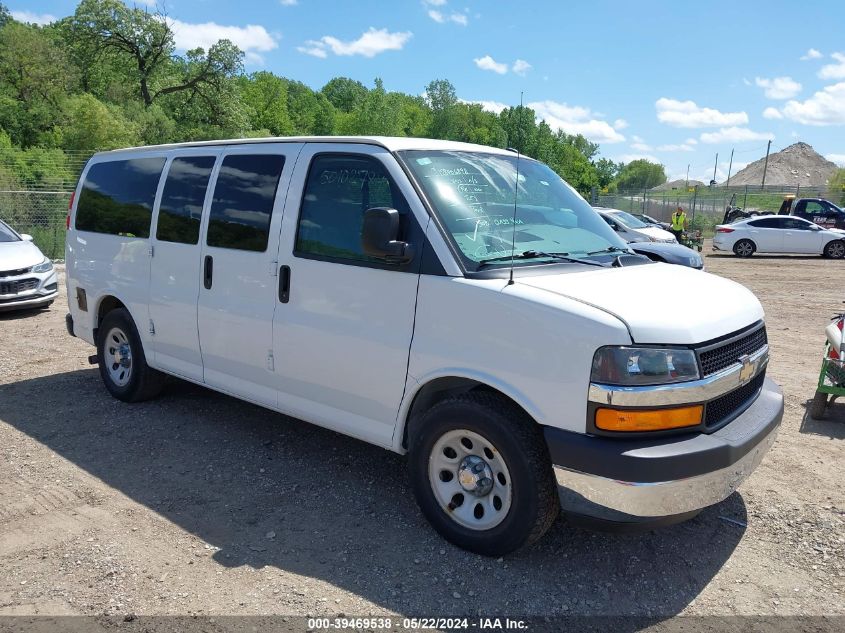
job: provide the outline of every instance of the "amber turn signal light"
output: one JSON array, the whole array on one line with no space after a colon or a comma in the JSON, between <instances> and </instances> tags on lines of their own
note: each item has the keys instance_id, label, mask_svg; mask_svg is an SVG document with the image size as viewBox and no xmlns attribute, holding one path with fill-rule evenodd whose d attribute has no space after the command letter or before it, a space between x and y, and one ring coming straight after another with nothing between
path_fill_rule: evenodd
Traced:
<instances>
[{"instance_id":1,"label":"amber turn signal light","mask_svg":"<svg viewBox=\"0 0 845 633\"><path fill-rule=\"evenodd\" d=\"M612 431L640 432L664 430L695 426L701 423L703 411L703 405L679 408L648 410L622 410L603 408L597 410L595 418L596 427L601 430Z\"/></svg>"}]
</instances>

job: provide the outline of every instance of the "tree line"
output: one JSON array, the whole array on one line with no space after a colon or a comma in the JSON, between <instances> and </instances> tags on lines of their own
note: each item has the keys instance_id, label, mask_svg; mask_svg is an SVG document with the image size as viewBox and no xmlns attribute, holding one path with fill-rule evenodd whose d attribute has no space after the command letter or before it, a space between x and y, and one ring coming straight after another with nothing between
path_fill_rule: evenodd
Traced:
<instances>
[{"instance_id":1,"label":"tree line","mask_svg":"<svg viewBox=\"0 0 845 633\"><path fill-rule=\"evenodd\" d=\"M662 166L640 160L625 164L598 157L600 146L583 137L554 130L528 107L509 107L497 114L458 99L454 85L442 78L428 83L422 96L387 91L378 77L371 88L346 76L334 78L317 91L301 82L265 71L244 72L244 53L229 40L220 40L207 50L199 48L178 54L172 26L165 14L128 6L119 0L81 0L73 15L43 27L14 21L6 7L0 3L0 150L18 150L22 157L0 164L0 184L32 179L65 177L59 164L64 154L138 145L225 138L301 135L374 135L430 137L520 149L523 153L546 163L583 194L595 189L643 189L666 181Z\"/></svg>"}]
</instances>

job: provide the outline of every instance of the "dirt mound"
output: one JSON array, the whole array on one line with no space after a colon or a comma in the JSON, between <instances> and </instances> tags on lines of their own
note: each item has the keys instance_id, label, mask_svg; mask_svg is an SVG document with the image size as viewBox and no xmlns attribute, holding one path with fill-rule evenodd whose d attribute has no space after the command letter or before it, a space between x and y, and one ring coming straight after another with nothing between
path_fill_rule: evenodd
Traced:
<instances>
[{"instance_id":1,"label":"dirt mound","mask_svg":"<svg viewBox=\"0 0 845 633\"><path fill-rule=\"evenodd\" d=\"M806 143L800 142L792 145L779 152L770 155L766 175L766 185L824 187L837 168L836 164L826 159ZM765 157L750 164L730 178L730 186L761 185L765 163Z\"/></svg>"},{"instance_id":2,"label":"dirt mound","mask_svg":"<svg viewBox=\"0 0 845 633\"><path fill-rule=\"evenodd\" d=\"M686 190L687 187L692 188L696 186L702 186L706 183L696 180L691 180L687 181L684 179L679 179L677 180L669 181L661 185L659 185L651 189L651 191L657 191Z\"/></svg>"}]
</instances>

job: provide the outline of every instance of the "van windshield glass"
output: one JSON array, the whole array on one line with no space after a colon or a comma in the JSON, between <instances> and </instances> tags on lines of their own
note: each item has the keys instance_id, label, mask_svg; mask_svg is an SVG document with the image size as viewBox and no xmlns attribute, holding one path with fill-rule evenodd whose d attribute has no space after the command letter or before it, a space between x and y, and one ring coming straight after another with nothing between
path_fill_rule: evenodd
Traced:
<instances>
[{"instance_id":1,"label":"van windshield glass","mask_svg":"<svg viewBox=\"0 0 845 633\"><path fill-rule=\"evenodd\" d=\"M420 185L451 239L460 251L466 268L472 272L489 265L509 266L511 254L516 257L515 266L560 261L551 257L544 260L541 254L562 254L582 259L590 253L603 253L590 256L595 259L612 258L615 250L627 250L627 246L578 193L568 185L549 167L531 159L520 158L517 196L513 190L517 179L517 157L483 152L414 150L399 152L401 157ZM527 252L534 256L522 257Z\"/></svg>"}]
</instances>

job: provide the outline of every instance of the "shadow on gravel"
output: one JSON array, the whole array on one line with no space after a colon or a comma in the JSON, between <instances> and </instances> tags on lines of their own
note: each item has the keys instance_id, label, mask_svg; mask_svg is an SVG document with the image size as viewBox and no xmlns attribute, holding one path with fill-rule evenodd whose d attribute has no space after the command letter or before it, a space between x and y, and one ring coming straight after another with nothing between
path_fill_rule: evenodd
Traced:
<instances>
[{"instance_id":1,"label":"shadow on gravel","mask_svg":"<svg viewBox=\"0 0 845 633\"><path fill-rule=\"evenodd\" d=\"M108 397L95 368L0 385L0 418L111 486L217 549L213 559L223 566L270 566L325 581L397 613L424 616L597 614L666 617L678 613L694 600L729 558L744 533L747 511L738 493L685 524L637 535L594 533L570 527L561 519L538 545L499 561L472 555L443 542L421 517L408 486L404 457L195 386L175 382L159 400L130 406ZM172 546L160 542L153 546L167 550Z\"/></svg>"},{"instance_id":2,"label":"shadow on gravel","mask_svg":"<svg viewBox=\"0 0 845 633\"><path fill-rule=\"evenodd\" d=\"M38 308L18 309L13 310L0 308L0 323L7 321L11 321L29 318L32 318L49 310L50 310L50 307L42 307Z\"/></svg>"},{"instance_id":3,"label":"shadow on gravel","mask_svg":"<svg viewBox=\"0 0 845 633\"><path fill-rule=\"evenodd\" d=\"M832 404L828 404L827 410L823 419L816 419L810 416L810 408L812 403L812 399L808 399L804 404L805 411L799 428L800 433L814 435L831 439L845 439L845 402L841 402L837 401Z\"/></svg>"}]
</instances>

